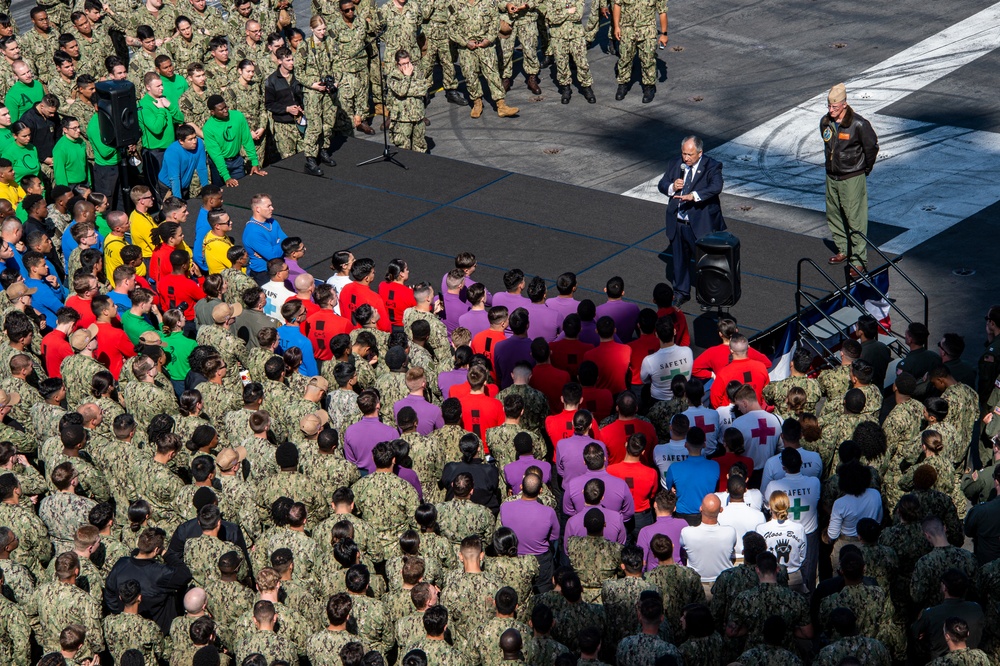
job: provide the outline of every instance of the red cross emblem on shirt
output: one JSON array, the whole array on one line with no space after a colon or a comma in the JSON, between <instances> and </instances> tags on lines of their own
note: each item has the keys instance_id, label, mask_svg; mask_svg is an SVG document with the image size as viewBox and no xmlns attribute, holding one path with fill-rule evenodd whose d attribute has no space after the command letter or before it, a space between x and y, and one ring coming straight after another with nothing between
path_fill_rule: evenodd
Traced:
<instances>
[{"instance_id":1,"label":"red cross emblem on shirt","mask_svg":"<svg viewBox=\"0 0 1000 666\"><path fill-rule=\"evenodd\" d=\"M775 428L768 426L766 419L760 418L758 421L758 427L751 430L751 434L752 438L757 439L760 445L766 445L767 439L775 434L776 432Z\"/></svg>"},{"instance_id":2,"label":"red cross emblem on shirt","mask_svg":"<svg viewBox=\"0 0 1000 666\"><path fill-rule=\"evenodd\" d=\"M703 416L695 416L695 426L699 428L706 434L710 434L716 430L715 426L713 425L706 424L705 417Z\"/></svg>"}]
</instances>

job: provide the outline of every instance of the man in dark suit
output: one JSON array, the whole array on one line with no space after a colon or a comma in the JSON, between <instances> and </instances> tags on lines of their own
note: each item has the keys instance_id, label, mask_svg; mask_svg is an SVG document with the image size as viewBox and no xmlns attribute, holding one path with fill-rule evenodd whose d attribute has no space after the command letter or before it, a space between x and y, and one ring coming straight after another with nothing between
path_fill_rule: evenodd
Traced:
<instances>
[{"instance_id":1,"label":"man in dark suit","mask_svg":"<svg viewBox=\"0 0 1000 666\"><path fill-rule=\"evenodd\" d=\"M670 243L673 256L673 269L674 307L678 307L690 299L690 289L691 277L690 264L694 254L696 241L703 236L727 229L718 199L723 188L722 163L703 155L703 144L700 138L690 135L682 143L681 156L670 161L663 177L658 184L658 190L669 198L666 214L665 230Z\"/></svg>"}]
</instances>

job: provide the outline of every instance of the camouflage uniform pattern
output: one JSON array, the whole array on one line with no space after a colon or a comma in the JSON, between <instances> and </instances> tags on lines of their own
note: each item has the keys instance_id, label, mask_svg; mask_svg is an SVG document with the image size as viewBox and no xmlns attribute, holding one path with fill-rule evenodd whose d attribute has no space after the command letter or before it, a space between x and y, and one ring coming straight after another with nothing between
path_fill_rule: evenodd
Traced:
<instances>
[{"instance_id":1,"label":"camouflage uniform pattern","mask_svg":"<svg viewBox=\"0 0 1000 666\"><path fill-rule=\"evenodd\" d=\"M409 649L418 649L424 651L427 657L427 663L442 666L469 666L468 662L465 658L462 651L449 645L443 640L433 640L425 638L412 644Z\"/></svg>"},{"instance_id":2,"label":"camouflage uniform pattern","mask_svg":"<svg viewBox=\"0 0 1000 666\"><path fill-rule=\"evenodd\" d=\"M466 646L473 638L478 631L495 613L493 602L496 592L504 585L498 576L488 573L478 573L456 572L447 578L447 583L440 596L440 603L449 610L449 624L456 646Z\"/></svg>"},{"instance_id":3,"label":"camouflage uniform pattern","mask_svg":"<svg viewBox=\"0 0 1000 666\"><path fill-rule=\"evenodd\" d=\"M328 37L321 41L312 36L302 42L295 53L296 69L297 75L302 83L304 94L304 111L308 122L303 140L303 148L308 156L315 156L319 150L324 150L332 137L337 116L336 91L330 91L326 93L314 90L310 86L321 81L324 76L333 75L336 43Z\"/></svg>"},{"instance_id":4,"label":"camouflage uniform pattern","mask_svg":"<svg viewBox=\"0 0 1000 666\"><path fill-rule=\"evenodd\" d=\"M678 649L684 662L688 664L716 664L721 663L723 652L723 640L718 634L714 633L706 637L700 638L691 638L680 644Z\"/></svg>"},{"instance_id":5,"label":"camouflage uniform pattern","mask_svg":"<svg viewBox=\"0 0 1000 666\"><path fill-rule=\"evenodd\" d=\"M223 270L221 274L227 286L226 292L223 299L229 304L241 303L241 294L248 288L257 286L252 278L248 276L242 271L230 267Z\"/></svg>"},{"instance_id":6,"label":"camouflage uniform pattern","mask_svg":"<svg viewBox=\"0 0 1000 666\"><path fill-rule=\"evenodd\" d=\"M424 21L421 31L426 40L426 49L423 60L428 86L432 84L434 64L440 64L442 71L442 85L445 90L457 90L458 84L455 74L454 57L451 44L448 37L448 0L426 0L421 3L424 14Z\"/></svg>"},{"instance_id":7,"label":"camouflage uniform pattern","mask_svg":"<svg viewBox=\"0 0 1000 666\"><path fill-rule=\"evenodd\" d=\"M519 395L523 398L525 406L520 421L521 428L540 436L544 430L545 419L549 416L548 401L544 394L531 386L514 384L499 392L496 398L502 402L507 395Z\"/></svg>"},{"instance_id":8,"label":"camouflage uniform pattern","mask_svg":"<svg viewBox=\"0 0 1000 666\"><path fill-rule=\"evenodd\" d=\"M444 427L433 432L430 437L434 443L434 447L442 451L446 463L451 462L460 461L462 457L458 447L459 440L467 432L459 425L445 425Z\"/></svg>"},{"instance_id":9,"label":"camouflage uniform pattern","mask_svg":"<svg viewBox=\"0 0 1000 666\"><path fill-rule=\"evenodd\" d=\"M456 545L468 536L475 534L480 536L484 543L491 543L495 526L495 520L491 511L482 505L476 504L470 500L456 499L442 503L437 506L440 534Z\"/></svg>"},{"instance_id":10,"label":"camouflage uniform pattern","mask_svg":"<svg viewBox=\"0 0 1000 666\"><path fill-rule=\"evenodd\" d=\"M745 666L802 666L802 660L796 655L782 648L778 647L762 645L757 647L751 648L740 655L737 661Z\"/></svg>"},{"instance_id":11,"label":"camouflage uniform pattern","mask_svg":"<svg viewBox=\"0 0 1000 666\"><path fill-rule=\"evenodd\" d=\"M358 640L358 637L345 631L333 631L324 629L312 635L306 645L306 653L312 666L341 666L342 663L339 656L339 652L347 643Z\"/></svg>"},{"instance_id":12,"label":"camouflage uniform pattern","mask_svg":"<svg viewBox=\"0 0 1000 666\"><path fill-rule=\"evenodd\" d=\"M774 613L780 614L786 622L788 627L786 644L791 644L793 629L810 624L809 608L803 597L785 587L775 584L763 584L739 594L733 602L728 614L729 622L748 630L747 646L763 645L762 629L765 618Z\"/></svg>"},{"instance_id":13,"label":"camouflage uniform pattern","mask_svg":"<svg viewBox=\"0 0 1000 666\"><path fill-rule=\"evenodd\" d=\"M423 502L436 503L443 502L445 498L445 491L439 488L437 482L441 477L445 463L443 451L433 446L433 441L428 437L421 436L417 432L413 431L400 436L410 444L410 457L413 463L412 468L420 480L423 498Z\"/></svg>"},{"instance_id":14,"label":"camouflage uniform pattern","mask_svg":"<svg viewBox=\"0 0 1000 666\"><path fill-rule=\"evenodd\" d=\"M949 410L945 421L955 427L959 435L960 448L964 450L965 446L971 441L974 428L979 416L979 405L978 394L970 387L962 383L957 383L943 390L941 397L948 402Z\"/></svg>"},{"instance_id":15,"label":"camouflage uniform pattern","mask_svg":"<svg viewBox=\"0 0 1000 666\"><path fill-rule=\"evenodd\" d=\"M606 614L603 606L595 604L589 604L581 601L576 603L566 603L562 608L553 610L556 620L552 633L553 637L564 644L574 652L579 652L579 630L590 627L604 628L606 624Z\"/></svg>"},{"instance_id":16,"label":"camouflage uniform pattern","mask_svg":"<svg viewBox=\"0 0 1000 666\"><path fill-rule=\"evenodd\" d=\"M635 611L636 605L642 592L648 590L655 589L649 582L640 577L625 576L626 578L606 580L602 586L601 595L604 611L608 621L606 628L606 633L611 644L618 642L626 636L637 632L640 627Z\"/></svg>"},{"instance_id":17,"label":"camouflage uniform pattern","mask_svg":"<svg viewBox=\"0 0 1000 666\"><path fill-rule=\"evenodd\" d=\"M483 570L497 575L505 586L511 586L518 594L518 617L529 617L533 606L531 593L535 577L538 575L539 567L537 559L533 557L513 557L499 556L486 559Z\"/></svg>"},{"instance_id":18,"label":"camouflage uniform pattern","mask_svg":"<svg viewBox=\"0 0 1000 666\"><path fill-rule=\"evenodd\" d=\"M407 529L416 527L414 513L418 505L417 493L409 483L392 474L376 472L361 479L353 487L356 505L362 516L373 528L372 557L378 560L397 543L398 535Z\"/></svg>"},{"instance_id":19,"label":"camouflage uniform pattern","mask_svg":"<svg viewBox=\"0 0 1000 666\"><path fill-rule=\"evenodd\" d=\"M116 663L120 663L122 655L125 651L132 648L139 649L143 654L147 663L153 664L164 657L165 649L164 638L158 626L153 622L137 614L122 613L115 615L110 615L104 619L103 626L108 649Z\"/></svg>"},{"instance_id":20,"label":"camouflage uniform pattern","mask_svg":"<svg viewBox=\"0 0 1000 666\"><path fill-rule=\"evenodd\" d=\"M11 555L11 559L22 565L37 577L42 574L44 565L49 561L52 555L52 547L45 524L36 516L32 510L5 503L0 503L0 524L11 528L18 537L20 545Z\"/></svg>"},{"instance_id":21,"label":"camouflage uniform pattern","mask_svg":"<svg viewBox=\"0 0 1000 666\"><path fill-rule=\"evenodd\" d=\"M357 624L357 635L363 639L370 648L385 654L391 650L395 643L393 632L393 627L385 607L381 601L366 596L351 594L353 605L351 616Z\"/></svg>"},{"instance_id":22,"label":"camouflage uniform pattern","mask_svg":"<svg viewBox=\"0 0 1000 666\"><path fill-rule=\"evenodd\" d=\"M951 545L935 548L916 562L910 582L910 595L914 603L923 608L940 604L943 600L940 582L941 574L952 568L957 569L969 577L972 588L976 587L978 565L975 556L969 551Z\"/></svg>"},{"instance_id":23,"label":"camouflage uniform pattern","mask_svg":"<svg viewBox=\"0 0 1000 666\"><path fill-rule=\"evenodd\" d=\"M235 628L237 620L248 612L252 612L255 599L253 592L241 583L233 581L224 581L210 578L205 587L208 599L208 610L219 625L219 637L225 645L233 645L235 641Z\"/></svg>"},{"instance_id":24,"label":"camouflage uniform pattern","mask_svg":"<svg viewBox=\"0 0 1000 666\"><path fill-rule=\"evenodd\" d=\"M131 476L134 481L138 496L150 503L150 519L166 529L169 534L180 522L180 517L176 514L173 503L174 499L184 485L180 478L173 474L166 466L150 460L145 460L137 457L133 462Z\"/></svg>"},{"instance_id":25,"label":"camouflage uniform pattern","mask_svg":"<svg viewBox=\"0 0 1000 666\"><path fill-rule=\"evenodd\" d=\"M328 22L328 39L333 39L336 43L335 68L340 104L349 116L365 118L369 111L368 97L370 90L368 59L368 45L377 32L368 10L360 7L352 24L348 25L339 11Z\"/></svg>"},{"instance_id":26,"label":"camouflage uniform pattern","mask_svg":"<svg viewBox=\"0 0 1000 666\"><path fill-rule=\"evenodd\" d=\"M238 109L243 112L252 131L262 128L267 128L269 117L264 106L264 99L262 86L256 78L250 85L244 85L239 78L226 88L223 94L229 107ZM231 269L225 269L222 274L227 283L234 282L228 286L239 288L238 282L248 286L253 286L253 281L242 272ZM254 141L255 148L259 164L264 164L267 130L259 139ZM224 297L229 303L238 301L228 301L228 293ZM235 295L238 300L240 291ZM249 285L244 280L250 280ZM258 77L260 70L258 66Z\"/></svg>"},{"instance_id":27,"label":"camouflage uniform pattern","mask_svg":"<svg viewBox=\"0 0 1000 666\"><path fill-rule=\"evenodd\" d=\"M857 627L860 635L875 638L878 634L881 626L887 619L892 617L892 609L889 605L889 594L878 586L857 585L849 585L839 592L823 599L820 606L819 616L821 625L831 638L844 638L836 634L830 622L830 614L837 608L847 608L853 611L857 619Z\"/></svg>"},{"instance_id":28,"label":"camouflage uniform pattern","mask_svg":"<svg viewBox=\"0 0 1000 666\"><path fill-rule=\"evenodd\" d=\"M584 589L584 600L589 603L601 603L601 588L606 580L614 577L619 569L621 546L617 543L606 540L603 536L586 536L582 537L570 537L566 542L566 552L571 564L578 574Z\"/></svg>"},{"instance_id":29,"label":"camouflage uniform pattern","mask_svg":"<svg viewBox=\"0 0 1000 666\"><path fill-rule=\"evenodd\" d=\"M30 647L29 638L31 629L27 618L22 610L18 606L4 598L0 598L0 662L14 666L29 666L30 661Z\"/></svg>"},{"instance_id":30,"label":"camouflage uniform pattern","mask_svg":"<svg viewBox=\"0 0 1000 666\"><path fill-rule=\"evenodd\" d=\"M428 149L425 136L424 112L424 98L429 90L426 76L418 64L416 57L411 55L411 60L414 64L413 72L407 77L394 62L387 63L386 84L390 94L389 99L391 107L390 112L392 119L392 141L399 148L426 153Z\"/></svg>"},{"instance_id":31,"label":"camouflage uniform pattern","mask_svg":"<svg viewBox=\"0 0 1000 666\"><path fill-rule=\"evenodd\" d=\"M679 565L658 566L645 574L645 581L659 591L663 599L664 607L664 616L670 623L672 635L675 640L681 640L685 635L680 622L680 618L683 607L692 603L705 603L705 594L700 577L693 569Z\"/></svg>"},{"instance_id":32,"label":"camouflage uniform pattern","mask_svg":"<svg viewBox=\"0 0 1000 666\"><path fill-rule=\"evenodd\" d=\"M494 102L505 99L505 93L502 86L499 67L494 43L498 37L500 17L493 0L473 0L452 3L449 7L449 38L457 45L459 60L469 94L473 100L483 98L483 92L480 77L485 78ZM470 41L489 41L487 47L470 50L467 45Z\"/></svg>"},{"instance_id":33,"label":"camouflage uniform pattern","mask_svg":"<svg viewBox=\"0 0 1000 666\"><path fill-rule=\"evenodd\" d=\"M45 523L56 554L72 550L74 537L77 529L82 525L88 524L88 512L98 503L86 497L67 492L57 492L42 499L39 505L39 518Z\"/></svg>"},{"instance_id":34,"label":"camouflage uniform pattern","mask_svg":"<svg viewBox=\"0 0 1000 666\"><path fill-rule=\"evenodd\" d=\"M244 635L235 646L234 651L238 660L242 661L251 654L258 653L264 655L268 663L277 660L282 660L290 664L297 663L298 649L294 643L283 635L269 631L254 631Z\"/></svg>"},{"instance_id":35,"label":"camouflage uniform pattern","mask_svg":"<svg viewBox=\"0 0 1000 666\"><path fill-rule=\"evenodd\" d=\"M518 630L524 643L523 652L525 659L525 663L533 663L534 656L531 650L531 644L525 640L534 633L529 626L512 618L493 617L477 632L469 651L476 655L481 666L501 666L505 663L503 659L503 654L499 647L500 636L506 631L511 628Z\"/></svg>"},{"instance_id":36,"label":"camouflage uniform pattern","mask_svg":"<svg viewBox=\"0 0 1000 666\"><path fill-rule=\"evenodd\" d=\"M165 413L174 416L179 416L179 412L174 394L153 384L142 382L129 382L121 384L119 390L127 411L135 418L140 431L145 431L154 416Z\"/></svg>"},{"instance_id":37,"label":"camouflage uniform pattern","mask_svg":"<svg viewBox=\"0 0 1000 666\"><path fill-rule=\"evenodd\" d=\"M3 573L4 581L4 595L9 588L13 596L13 602L20 605L24 604L27 599L35 590L35 576L25 567L14 560L0 560L0 569Z\"/></svg>"},{"instance_id":38,"label":"camouflage uniform pattern","mask_svg":"<svg viewBox=\"0 0 1000 666\"><path fill-rule=\"evenodd\" d=\"M397 372L385 373L377 378L375 387L380 393L380 407L379 414L383 423L392 427L396 427L395 417L393 411L394 403L410 395L405 383L405 372Z\"/></svg>"},{"instance_id":39,"label":"camouflage uniform pattern","mask_svg":"<svg viewBox=\"0 0 1000 666\"><path fill-rule=\"evenodd\" d=\"M330 393L328 410L330 417L330 425L342 435L349 426L360 421L362 415L357 405L357 394L353 391L336 390ZM327 363L324 368L331 364Z\"/></svg>"},{"instance_id":40,"label":"camouflage uniform pattern","mask_svg":"<svg viewBox=\"0 0 1000 666\"><path fill-rule=\"evenodd\" d=\"M593 85L593 78L591 74L587 54L587 41L582 23L584 4L583 0L551 0L544 5L544 15L549 34L549 43L556 66L556 81L559 86L570 85L572 81L570 62L571 57L576 67L578 79L582 87L589 87ZM591 19L595 19L598 15L595 1L591 9Z\"/></svg>"},{"instance_id":41,"label":"camouflage uniform pattern","mask_svg":"<svg viewBox=\"0 0 1000 666\"><path fill-rule=\"evenodd\" d=\"M212 382L202 382L195 388L202 394L203 412L214 424L220 424L226 413L240 409L242 405L242 398L236 395L231 388L224 384L216 384Z\"/></svg>"},{"instance_id":42,"label":"camouflage uniform pattern","mask_svg":"<svg viewBox=\"0 0 1000 666\"><path fill-rule=\"evenodd\" d=\"M65 384L67 392L67 403L69 409L75 409L82 403L87 401L90 396L91 381L95 373L107 369L91 357L80 354L75 354L64 359L60 367L60 372Z\"/></svg>"},{"instance_id":43,"label":"camouflage uniform pattern","mask_svg":"<svg viewBox=\"0 0 1000 666\"><path fill-rule=\"evenodd\" d=\"M218 324L199 326L196 340L199 345L206 345L214 347L222 356L228 366L235 371L237 364L247 367L248 358L246 344L228 329Z\"/></svg>"},{"instance_id":44,"label":"camouflage uniform pattern","mask_svg":"<svg viewBox=\"0 0 1000 666\"><path fill-rule=\"evenodd\" d=\"M105 649L104 635L101 620L101 605L93 600L85 591L66 583L54 582L40 585L24 605L24 611L28 618L37 639L45 652L59 651L59 634L68 624L79 623L86 628L85 648L95 654Z\"/></svg>"},{"instance_id":45,"label":"camouflage uniform pattern","mask_svg":"<svg viewBox=\"0 0 1000 666\"><path fill-rule=\"evenodd\" d=\"M235 549L234 545L223 541L217 537L203 533L199 536L186 541L184 545L183 560L192 573L192 579L197 586L204 587L209 579L218 576L218 560L224 554ZM245 574L245 564L243 568Z\"/></svg>"},{"instance_id":46,"label":"camouflage uniform pattern","mask_svg":"<svg viewBox=\"0 0 1000 666\"><path fill-rule=\"evenodd\" d=\"M892 657L886 646L878 640L860 635L840 639L823 648L813 662L814 666L836 666L846 657L853 657L857 659L863 664L880 665L889 666L892 662Z\"/></svg>"},{"instance_id":47,"label":"camouflage uniform pattern","mask_svg":"<svg viewBox=\"0 0 1000 666\"><path fill-rule=\"evenodd\" d=\"M992 663L989 658L982 650L965 648L949 652L948 654L933 660L929 662L929 666L986 666Z\"/></svg>"},{"instance_id":48,"label":"camouflage uniform pattern","mask_svg":"<svg viewBox=\"0 0 1000 666\"><path fill-rule=\"evenodd\" d=\"M772 382L765 386L763 390L763 397L767 404L775 407L774 413L784 420L796 415L788 408L786 400L791 388L802 388L806 393L806 402L802 411L816 414L816 406L823 395L818 380L803 376L791 376L784 379Z\"/></svg>"},{"instance_id":49,"label":"camouflage uniform pattern","mask_svg":"<svg viewBox=\"0 0 1000 666\"><path fill-rule=\"evenodd\" d=\"M534 663L538 666L554 666L555 661L558 656L570 651L565 645L547 636L542 637L534 636L526 639L525 646L529 646L534 655ZM619 656L619 664L623 665L624 663ZM523 635L521 639L525 639Z\"/></svg>"},{"instance_id":50,"label":"camouflage uniform pattern","mask_svg":"<svg viewBox=\"0 0 1000 666\"><path fill-rule=\"evenodd\" d=\"M503 424L486 430L486 440L490 450L490 454L497 462L497 466L501 470L508 464L516 460L516 453L513 442L514 438L521 432L527 432L532 438L532 455L538 460L544 460L546 456L546 446L544 441L537 433L517 424Z\"/></svg>"},{"instance_id":51,"label":"camouflage uniform pattern","mask_svg":"<svg viewBox=\"0 0 1000 666\"><path fill-rule=\"evenodd\" d=\"M313 523L318 524L329 516L329 501L325 492L310 476L297 472L281 472L263 481L258 487L256 493L258 504L269 514L272 503L280 497L288 497L298 502L302 502L306 506L308 518Z\"/></svg>"},{"instance_id":52,"label":"camouflage uniform pattern","mask_svg":"<svg viewBox=\"0 0 1000 666\"><path fill-rule=\"evenodd\" d=\"M626 84L630 82L633 61L637 53L640 63L642 84L647 86L656 85L656 57L658 14L667 12L667 4L665 0L615 0L614 4L621 7L620 20L621 36L619 49L620 53L619 62L616 71L618 84Z\"/></svg>"}]
</instances>

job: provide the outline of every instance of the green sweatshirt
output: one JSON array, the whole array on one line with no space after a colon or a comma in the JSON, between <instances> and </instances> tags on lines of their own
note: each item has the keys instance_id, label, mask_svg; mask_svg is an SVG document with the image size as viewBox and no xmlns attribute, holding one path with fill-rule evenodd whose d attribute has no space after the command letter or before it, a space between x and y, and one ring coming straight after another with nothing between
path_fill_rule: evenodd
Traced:
<instances>
[{"instance_id":1,"label":"green sweatshirt","mask_svg":"<svg viewBox=\"0 0 1000 666\"><path fill-rule=\"evenodd\" d=\"M247 120L243 113L237 110L230 110L228 121L223 121L211 116L203 126L204 141L207 154L225 181L231 177L224 161L239 156L241 146L246 158L252 166L258 166L257 155Z\"/></svg>"},{"instance_id":2,"label":"green sweatshirt","mask_svg":"<svg viewBox=\"0 0 1000 666\"><path fill-rule=\"evenodd\" d=\"M33 174L37 176L40 172L40 166L37 151L33 143L23 147L15 141L8 146L3 156L12 162L14 172L15 180L19 183L24 176Z\"/></svg>"},{"instance_id":3,"label":"green sweatshirt","mask_svg":"<svg viewBox=\"0 0 1000 666\"><path fill-rule=\"evenodd\" d=\"M177 104L171 103L167 109L158 107L154 98L147 93L140 101L138 105L138 115L142 132L142 141L143 147L149 150L164 150L175 141L174 125L184 123L184 118Z\"/></svg>"},{"instance_id":4,"label":"green sweatshirt","mask_svg":"<svg viewBox=\"0 0 1000 666\"><path fill-rule=\"evenodd\" d=\"M76 184L89 182L86 154L86 143L81 139L75 141L64 135L56 143L53 149L53 159L54 185L60 185L71 186Z\"/></svg>"},{"instance_id":5,"label":"green sweatshirt","mask_svg":"<svg viewBox=\"0 0 1000 666\"><path fill-rule=\"evenodd\" d=\"M118 166L118 152L115 148L108 146L102 142L101 137L99 119L99 113L94 113L87 125L86 133L94 153L94 159L95 165L104 166Z\"/></svg>"},{"instance_id":6,"label":"green sweatshirt","mask_svg":"<svg viewBox=\"0 0 1000 666\"><path fill-rule=\"evenodd\" d=\"M170 79L161 75L160 77L164 87L163 95L169 99L172 106L177 106L180 98L189 86L187 80L181 76L176 74Z\"/></svg>"},{"instance_id":7,"label":"green sweatshirt","mask_svg":"<svg viewBox=\"0 0 1000 666\"><path fill-rule=\"evenodd\" d=\"M6 150L9 145L14 142L13 136L9 128L0 128L0 156L2 156Z\"/></svg>"},{"instance_id":8,"label":"green sweatshirt","mask_svg":"<svg viewBox=\"0 0 1000 666\"><path fill-rule=\"evenodd\" d=\"M30 86L26 85L22 82L18 80L10 89L5 96L4 103L9 110L12 123L17 122L26 110L30 109L35 104L41 100L44 94L44 89L41 82L35 79Z\"/></svg>"}]
</instances>

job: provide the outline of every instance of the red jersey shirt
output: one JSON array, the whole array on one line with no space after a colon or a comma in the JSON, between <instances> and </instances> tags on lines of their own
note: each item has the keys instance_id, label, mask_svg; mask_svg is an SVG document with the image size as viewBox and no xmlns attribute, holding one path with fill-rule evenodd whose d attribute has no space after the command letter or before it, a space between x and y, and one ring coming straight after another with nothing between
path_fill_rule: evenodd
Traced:
<instances>
[{"instance_id":1,"label":"red jersey shirt","mask_svg":"<svg viewBox=\"0 0 1000 666\"><path fill-rule=\"evenodd\" d=\"M483 354L488 358L491 364L491 378L496 381L495 365L494 356L496 347L498 343L506 340L505 332L488 329L477 334L472 340L470 346L475 354Z\"/></svg>"},{"instance_id":2,"label":"red jersey shirt","mask_svg":"<svg viewBox=\"0 0 1000 666\"><path fill-rule=\"evenodd\" d=\"M305 310L307 319L310 316L320 311L320 307L311 300L304 300L297 296L293 296L285 302L294 301L302 303ZM307 335L307 329L306 322L304 319L299 326L300 331L303 335Z\"/></svg>"},{"instance_id":3,"label":"red jersey shirt","mask_svg":"<svg viewBox=\"0 0 1000 666\"><path fill-rule=\"evenodd\" d=\"M96 337L98 344L94 354L95 360L107 367L116 380L119 378L125 358L130 358L136 355L135 348L123 330L109 323L96 323L98 329Z\"/></svg>"},{"instance_id":4,"label":"red jersey shirt","mask_svg":"<svg viewBox=\"0 0 1000 666\"><path fill-rule=\"evenodd\" d=\"M539 363L534 366L529 384L544 394L548 400L550 414L556 414L562 410L561 396L564 386L571 381L569 373L554 366L550 363Z\"/></svg>"},{"instance_id":5,"label":"red jersey shirt","mask_svg":"<svg viewBox=\"0 0 1000 666\"><path fill-rule=\"evenodd\" d=\"M91 324L96 322L96 316L94 315L91 307L92 299L82 299L78 294L74 294L65 301L65 306L74 310L80 314L80 319L74 328L86 328Z\"/></svg>"},{"instance_id":6,"label":"red jersey shirt","mask_svg":"<svg viewBox=\"0 0 1000 666\"><path fill-rule=\"evenodd\" d=\"M626 442L631 435L638 432L646 436L646 446L643 456L643 461L652 464L652 450L658 442L656 431L651 423L638 419L623 420L619 418L603 428L600 437L607 447L609 456L608 464L612 465L623 461L626 453Z\"/></svg>"},{"instance_id":7,"label":"red jersey shirt","mask_svg":"<svg viewBox=\"0 0 1000 666\"><path fill-rule=\"evenodd\" d=\"M392 326L385 304L381 297L364 284L352 281L341 290L339 297L339 306L341 315L349 319L354 323L352 315L355 309L359 306L366 303L372 306L379 313L379 320L376 325L377 329L387 332L391 332Z\"/></svg>"},{"instance_id":8,"label":"red jersey shirt","mask_svg":"<svg viewBox=\"0 0 1000 666\"><path fill-rule=\"evenodd\" d=\"M555 414L547 417L545 423L545 429L554 448L559 441L574 435L573 422L575 410L565 410ZM589 432L589 436L595 439L600 439L601 430L596 420L593 423Z\"/></svg>"},{"instance_id":9,"label":"red jersey shirt","mask_svg":"<svg viewBox=\"0 0 1000 666\"><path fill-rule=\"evenodd\" d=\"M475 433L484 443L484 450L488 452L485 436L487 429L504 424L505 417L502 403L498 400L483 394L470 394L461 398L463 417L463 426L467 431Z\"/></svg>"},{"instance_id":10,"label":"red jersey shirt","mask_svg":"<svg viewBox=\"0 0 1000 666\"><path fill-rule=\"evenodd\" d=\"M658 490L659 484L659 476L658 471L640 462L620 462L607 468L607 472L613 476L623 479L628 486L633 498L636 513L648 511L652 500Z\"/></svg>"},{"instance_id":11,"label":"red jersey shirt","mask_svg":"<svg viewBox=\"0 0 1000 666\"><path fill-rule=\"evenodd\" d=\"M636 379L640 380L638 383L641 384L641 364L644 358L660 349L660 343L659 339L655 333L645 334L627 344L631 350L630 368L631 374L631 384L636 385Z\"/></svg>"},{"instance_id":12,"label":"red jersey shirt","mask_svg":"<svg viewBox=\"0 0 1000 666\"><path fill-rule=\"evenodd\" d=\"M692 368L692 376L704 380L712 378L713 374L717 375L722 368L729 364L731 359L729 345L724 343L709 348L700 354L694 361ZM765 368L770 369L772 363L768 357L751 347L748 350L748 357L764 364Z\"/></svg>"},{"instance_id":13,"label":"red jersey shirt","mask_svg":"<svg viewBox=\"0 0 1000 666\"><path fill-rule=\"evenodd\" d=\"M154 250L150 258L149 269L147 275L150 281L158 284L162 277L168 275L173 271L169 259L170 254L176 249L184 249L168 245L165 242Z\"/></svg>"},{"instance_id":14,"label":"red jersey shirt","mask_svg":"<svg viewBox=\"0 0 1000 666\"><path fill-rule=\"evenodd\" d=\"M575 382L578 369L584 358L584 354L594 348L591 344L575 339L562 339L550 343L551 359L552 365L569 373Z\"/></svg>"},{"instance_id":15,"label":"red jersey shirt","mask_svg":"<svg viewBox=\"0 0 1000 666\"><path fill-rule=\"evenodd\" d=\"M458 399L462 401L471 394L471 386L467 381L460 384L451 385L448 397ZM488 397L495 398L500 389L496 384L487 383L483 387L484 392Z\"/></svg>"},{"instance_id":16,"label":"red jersey shirt","mask_svg":"<svg viewBox=\"0 0 1000 666\"><path fill-rule=\"evenodd\" d=\"M745 456L740 456L727 451L726 453L721 456L711 459L719 464L720 470L720 477L718 487L718 492L726 492L728 488L728 473L733 464L740 462L747 466L748 479L753 474L754 468L753 458Z\"/></svg>"},{"instance_id":17,"label":"red jersey shirt","mask_svg":"<svg viewBox=\"0 0 1000 666\"><path fill-rule=\"evenodd\" d=\"M307 317L304 323L306 336L312 342L315 359L321 361L327 361L332 360L332 353L329 348L330 341L338 334L349 334L352 329L352 325L348 319L337 314L331 310L320 309Z\"/></svg>"},{"instance_id":18,"label":"red jersey shirt","mask_svg":"<svg viewBox=\"0 0 1000 666\"><path fill-rule=\"evenodd\" d=\"M607 389L615 396L626 389L626 377L628 373L631 360L631 348L624 344L612 341L604 341L597 347L584 354L584 360L589 360L597 364L599 372L597 383L597 387Z\"/></svg>"},{"instance_id":19,"label":"red jersey shirt","mask_svg":"<svg viewBox=\"0 0 1000 666\"><path fill-rule=\"evenodd\" d=\"M44 360L46 373L50 377L61 378L60 367L63 360L67 357L73 355L73 351L66 334L58 330L53 330L42 338L40 350L40 357Z\"/></svg>"},{"instance_id":20,"label":"red jersey shirt","mask_svg":"<svg viewBox=\"0 0 1000 666\"><path fill-rule=\"evenodd\" d=\"M612 412L613 408L613 397L610 390L596 387L583 387L583 397L580 407L591 412L596 424L609 416Z\"/></svg>"},{"instance_id":21,"label":"red jersey shirt","mask_svg":"<svg viewBox=\"0 0 1000 666\"><path fill-rule=\"evenodd\" d=\"M167 274L162 276L157 284L158 300L162 312L168 309L178 308L182 310L187 321L193 321L195 317L194 304L206 296L198 282L184 275Z\"/></svg>"},{"instance_id":22,"label":"red jersey shirt","mask_svg":"<svg viewBox=\"0 0 1000 666\"><path fill-rule=\"evenodd\" d=\"M379 285L378 292L379 296L383 299L392 325L402 327L403 325L403 316L406 309L415 306L416 302L411 288L404 284L395 282L383 282Z\"/></svg>"},{"instance_id":23,"label":"red jersey shirt","mask_svg":"<svg viewBox=\"0 0 1000 666\"><path fill-rule=\"evenodd\" d=\"M766 367L760 362L747 358L733 361L716 373L716 378L711 387L710 396L712 406L717 408L731 404L726 389L729 382L734 380L753 386L759 403L764 404L762 390L770 381Z\"/></svg>"},{"instance_id":24,"label":"red jersey shirt","mask_svg":"<svg viewBox=\"0 0 1000 666\"><path fill-rule=\"evenodd\" d=\"M665 316L673 316L675 321L674 328L674 343L681 346L690 346L690 335L685 315L680 309L672 307L660 308L657 312L657 318Z\"/></svg>"}]
</instances>

